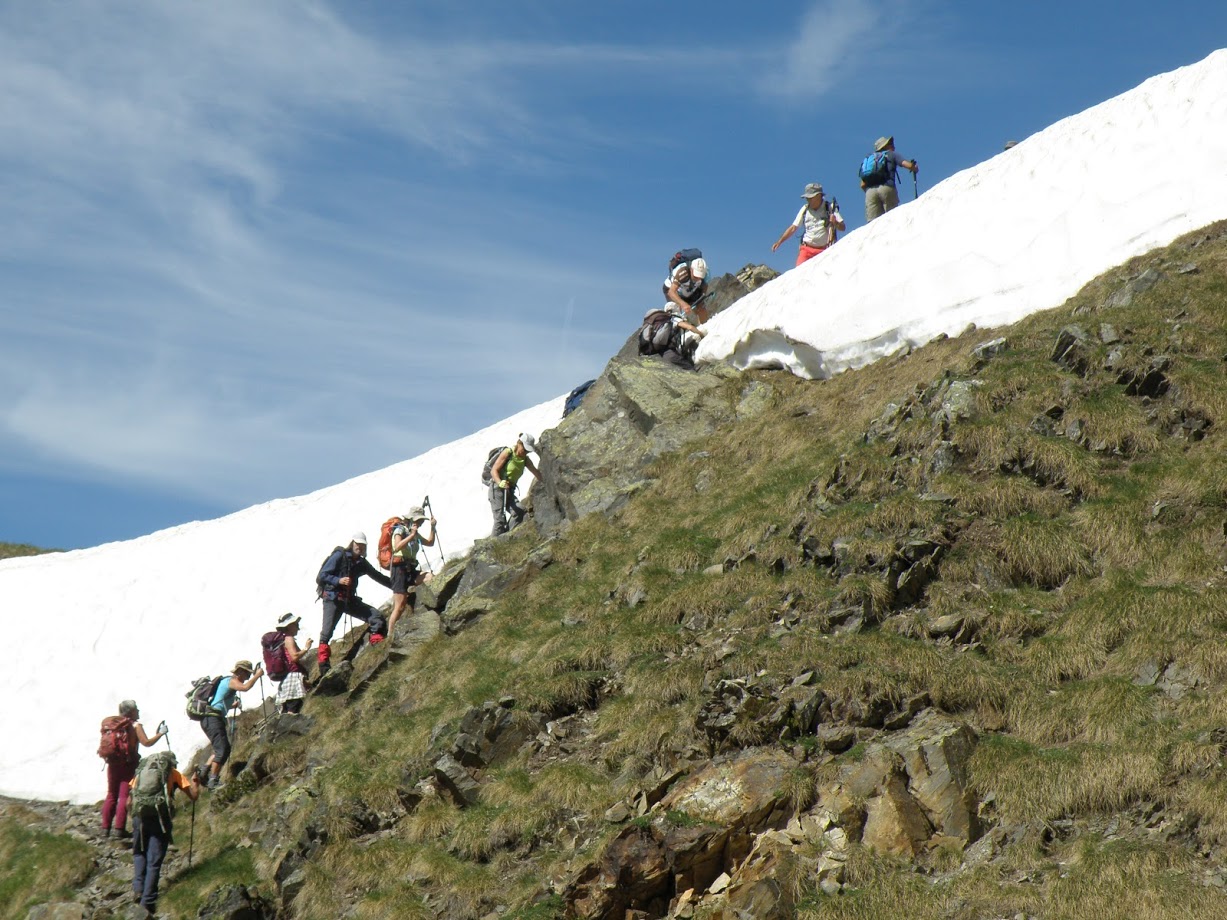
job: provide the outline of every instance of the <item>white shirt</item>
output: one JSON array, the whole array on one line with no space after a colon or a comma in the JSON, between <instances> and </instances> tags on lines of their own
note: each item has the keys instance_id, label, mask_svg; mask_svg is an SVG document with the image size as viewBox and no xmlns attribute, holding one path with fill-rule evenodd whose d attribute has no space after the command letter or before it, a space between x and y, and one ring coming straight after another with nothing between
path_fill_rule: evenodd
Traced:
<instances>
[{"instance_id":1,"label":"white shirt","mask_svg":"<svg viewBox=\"0 0 1227 920\"><path fill-rule=\"evenodd\" d=\"M820 211L815 212L810 209L808 203L803 205L793 223L794 226L804 226L803 243L808 246L815 248L825 247L828 243L828 230L826 216L829 203L824 200Z\"/></svg>"}]
</instances>

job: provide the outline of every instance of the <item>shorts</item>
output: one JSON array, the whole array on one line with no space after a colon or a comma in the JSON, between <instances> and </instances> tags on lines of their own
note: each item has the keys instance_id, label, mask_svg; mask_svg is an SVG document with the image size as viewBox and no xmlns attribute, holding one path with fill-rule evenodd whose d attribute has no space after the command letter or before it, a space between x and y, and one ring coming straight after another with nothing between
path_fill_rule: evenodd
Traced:
<instances>
[{"instance_id":1,"label":"shorts","mask_svg":"<svg viewBox=\"0 0 1227 920\"><path fill-rule=\"evenodd\" d=\"M412 563L394 563L390 566L391 593L396 594L406 595L413 586L419 571Z\"/></svg>"}]
</instances>

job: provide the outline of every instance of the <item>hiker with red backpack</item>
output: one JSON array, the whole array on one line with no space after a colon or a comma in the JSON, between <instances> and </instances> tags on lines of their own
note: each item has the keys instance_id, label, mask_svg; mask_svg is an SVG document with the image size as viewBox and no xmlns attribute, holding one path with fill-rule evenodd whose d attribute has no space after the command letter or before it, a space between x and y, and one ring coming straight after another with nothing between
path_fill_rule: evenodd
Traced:
<instances>
[{"instance_id":1,"label":"hiker with red backpack","mask_svg":"<svg viewBox=\"0 0 1227 920\"><path fill-rule=\"evenodd\" d=\"M110 837L113 825L120 839L132 836L125 830L130 784L140 758L139 746L151 747L167 733L166 722L159 723L157 734L149 738L139 720L139 710L134 700L124 700L119 705L119 714L102 719L100 732L101 736L98 755L106 761L107 793L102 806L102 829L104 837Z\"/></svg>"},{"instance_id":2,"label":"hiker with red backpack","mask_svg":"<svg viewBox=\"0 0 1227 920\"><path fill-rule=\"evenodd\" d=\"M387 628L387 637L393 640L396 624L407 605L411 616L415 605L409 600L410 589L427 582L432 578L431 573L421 573L418 563L418 556L422 546L434 546L436 521L433 516L429 518L431 534L428 538L420 535L420 526L428 520L422 506L415 506L404 515L385 523L380 539L379 556L381 566L389 569L393 602ZM385 548L383 531L387 532L388 542Z\"/></svg>"},{"instance_id":3,"label":"hiker with red backpack","mask_svg":"<svg viewBox=\"0 0 1227 920\"><path fill-rule=\"evenodd\" d=\"M526 468L540 482L541 474L528 456L529 451L539 454L537 444L532 435L521 433L513 446L492 450L483 471L483 481L488 484L489 500L493 518L492 536L498 536L519 525L524 519L526 512L518 503L515 495L516 485Z\"/></svg>"},{"instance_id":4,"label":"hiker with red backpack","mask_svg":"<svg viewBox=\"0 0 1227 920\"><path fill-rule=\"evenodd\" d=\"M873 152L863 160L858 173L861 188L865 190L865 215L867 223L899 205L899 199L896 184L900 167L912 172L914 177L918 172L918 165L915 160L902 159L895 149L893 136L878 137Z\"/></svg>"},{"instance_id":5,"label":"hiker with red backpack","mask_svg":"<svg viewBox=\"0 0 1227 920\"><path fill-rule=\"evenodd\" d=\"M279 685L275 701L281 713L301 713L306 690L301 661L313 646L310 637L301 649L297 644L296 637L300 629L301 617L293 613L286 613L280 617L274 630L264 634L261 641L265 670L270 679Z\"/></svg>"},{"instance_id":6,"label":"hiker with red backpack","mask_svg":"<svg viewBox=\"0 0 1227 920\"><path fill-rule=\"evenodd\" d=\"M212 753L205 765L209 773L207 788L214 790L221 786L220 771L229 758L231 751L231 741L227 730L226 719L229 710L240 705L238 693L250 690L264 673L263 667L253 665L249 660L240 660L235 664L231 675L216 679L216 687L205 711L200 720L202 729L212 746Z\"/></svg>"},{"instance_id":7,"label":"hiker with red backpack","mask_svg":"<svg viewBox=\"0 0 1227 920\"><path fill-rule=\"evenodd\" d=\"M837 203L825 201L822 184L810 183L805 186L801 197L806 201L792 223L771 247L774 252L800 228L804 227L796 263L797 267L821 253L836 240L837 232L844 230L846 226L839 212Z\"/></svg>"},{"instance_id":8,"label":"hiker with red backpack","mask_svg":"<svg viewBox=\"0 0 1227 920\"><path fill-rule=\"evenodd\" d=\"M374 608L364 602L356 593L358 581L365 574L385 587L392 588L390 578L372 566L366 557L367 539L364 533L356 532L347 546L337 546L324 561L317 576L317 588L323 603L323 620L318 652L320 674L326 673L330 667L330 641L342 614L347 614L369 624L371 644L382 641L387 634L387 625L383 616Z\"/></svg>"}]
</instances>

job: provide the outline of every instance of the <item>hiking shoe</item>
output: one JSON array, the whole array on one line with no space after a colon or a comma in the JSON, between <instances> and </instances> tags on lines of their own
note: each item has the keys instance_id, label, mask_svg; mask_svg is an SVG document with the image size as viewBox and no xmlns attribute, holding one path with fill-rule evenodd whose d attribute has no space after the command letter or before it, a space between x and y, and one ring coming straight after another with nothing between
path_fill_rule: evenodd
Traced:
<instances>
[{"instance_id":1,"label":"hiking shoe","mask_svg":"<svg viewBox=\"0 0 1227 920\"><path fill-rule=\"evenodd\" d=\"M219 775L211 774L206 782L206 787L211 790L215 790L221 788L222 784Z\"/></svg>"},{"instance_id":2,"label":"hiking shoe","mask_svg":"<svg viewBox=\"0 0 1227 920\"><path fill-rule=\"evenodd\" d=\"M121 841L130 841L132 838L132 832L122 828L120 828L115 830L115 837Z\"/></svg>"},{"instance_id":3,"label":"hiking shoe","mask_svg":"<svg viewBox=\"0 0 1227 920\"><path fill-rule=\"evenodd\" d=\"M380 643L384 641L386 637L381 634L375 633L370 636L370 644L373 645Z\"/></svg>"}]
</instances>

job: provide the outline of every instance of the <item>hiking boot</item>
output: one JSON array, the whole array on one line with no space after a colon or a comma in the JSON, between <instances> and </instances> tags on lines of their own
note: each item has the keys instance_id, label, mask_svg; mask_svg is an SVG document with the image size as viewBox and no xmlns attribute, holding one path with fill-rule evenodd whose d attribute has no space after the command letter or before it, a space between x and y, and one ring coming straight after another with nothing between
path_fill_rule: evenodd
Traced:
<instances>
[{"instance_id":1,"label":"hiking boot","mask_svg":"<svg viewBox=\"0 0 1227 920\"><path fill-rule=\"evenodd\" d=\"M133 834L129 831L122 828L115 829L115 837L121 841L131 841Z\"/></svg>"},{"instance_id":2,"label":"hiking boot","mask_svg":"<svg viewBox=\"0 0 1227 920\"><path fill-rule=\"evenodd\" d=\"M214 774L211 773L206 783L206 787L211 790L216 790L221 788L222 784L220 779L220 775Z\"/></svg>"}]
</instances>

